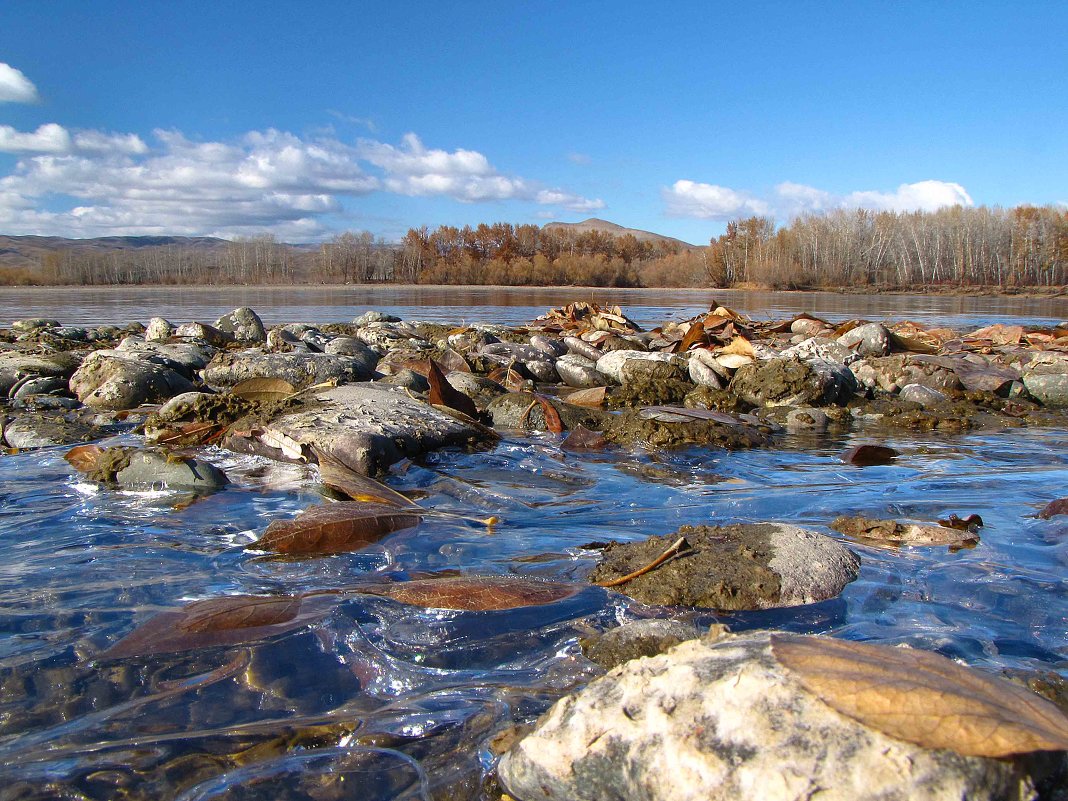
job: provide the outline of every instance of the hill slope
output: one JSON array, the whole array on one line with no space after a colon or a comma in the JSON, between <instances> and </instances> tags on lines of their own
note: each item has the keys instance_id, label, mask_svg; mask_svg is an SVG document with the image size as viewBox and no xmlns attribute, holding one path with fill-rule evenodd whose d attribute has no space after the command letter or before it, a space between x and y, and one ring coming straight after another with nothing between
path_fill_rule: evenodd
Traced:
<instances>
[{"instance_id":1,"label":"hill slope","mask_svg":"<svg viewBox=\"0 0 1068 801\"><path fill-rule=\"evenodd\" d=\"M225 248L227 240L209 237L149 236L118 236L87 239L72 239L50 236L14 236L0 235L0 266L9 267L37 268L47 253L62 250L103 253L118 250L130 250L171 245L208 251Z\"/></svg>"},{"instance_id":2,"label":"hill slope","mask_svg":"<svg viewBox=\"0 0 1068 801\"><path fill-rule=\"evenodd\" d=\"M658 243L671 243L686 249L695 249L699 247L678 239L639 229L626 228L615 223L597 218L591 218L578 223L550 222L543 226L543 230L567 230L577 233L596 230L618 237L630 234L640 241Z\"/></svg>"}]
</instances>

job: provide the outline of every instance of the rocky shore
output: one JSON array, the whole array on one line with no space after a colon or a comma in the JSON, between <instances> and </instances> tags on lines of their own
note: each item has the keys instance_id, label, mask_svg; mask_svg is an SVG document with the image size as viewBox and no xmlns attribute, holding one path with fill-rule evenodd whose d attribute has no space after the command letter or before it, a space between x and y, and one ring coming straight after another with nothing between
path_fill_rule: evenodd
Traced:
<instances>
[{"instance_id":1,"label":"rocky shore","mask_svg":"<svg viewBox=\"0 0 1068 801\"><path fill-rule=\"evenodd\" d=\"M954 433L986 428L1063 427L1068 419L1068 323L1044 331L997 325L967 332L856 320L836 325L803 313L790 320L759 323L720 305L691 320L642 331L620 310L577 303L553 310L524 327L423 324L371 311L348 324L264 326L253 309L239 308L211 323L164 320L82 329L43 319L20 320L0 332L0 386L3 444L13 456L24 449L70 445L70 465L106 487L166 486L203 494L225 486L228 477L205 458L206 447L317 466L323 482L342 502L313 507L295 520L274 522L252 548L310 556L358 549L422 520L423 509L374 481L394 464L442 448L488 448L506 431L555 434L562 452L691 447L734 450L773 447L787 436L853 431L877 444L898 431ZM909 649L841 650L831 638L700 631L675 620L649 619L590 637L583 651L608 674L558 702L541 720L500 738L499 791L519 799L828 798L1065 799L1068 721L1060 707L1008 681ZM657 609L749 610L805 605L835 598L862 566L849 541L969 548L981 537L981 519L882 521L843 517L830 524L844 539L779 523L686 527L638 542L590 543L601 560L586 581ZM431 578L352 590L436 608L483 610L553 602L589 585ZM249 642L263 634L314 622L331 601L311 588L306 597L272 601L269 614L212 630L211 644ZM110 658L197 646L195 605L173 612L163 641L150 622L111 649ZM875 447L841 455L857 468L897 458L892 448ZM93 443L133 431L138 445Z\"/></svg>"}]
</instances>

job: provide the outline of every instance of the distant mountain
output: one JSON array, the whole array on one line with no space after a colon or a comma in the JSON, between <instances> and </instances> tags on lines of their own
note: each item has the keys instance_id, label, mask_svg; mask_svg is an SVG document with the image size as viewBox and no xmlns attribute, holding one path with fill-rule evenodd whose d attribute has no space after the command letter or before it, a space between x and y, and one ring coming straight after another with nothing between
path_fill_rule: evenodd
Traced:
<instances>
[{"instance_id":1,"label":"distant mountain","mask_svg":"<svg viewBox=\"0 0 1068 801\"><path fill-rule=\"evenodd\" d=\"M38 267L47 253L61 250L107 252L118 250L130 250L171 245L207 251L225 248L227 240L211 237L151 236L118 236L87 239L72 239L49 236L12 236L0 235L0 266L31 268Z\"/></svg>"},{"instance_id":2,"label":"distant mountain","mask_svg":"<svg viewBox=\"0 0 1068 801\"><path fill-rule=\"evenodd\" d=\"M615 223L597 218L592 218L577 223L551 222L544 225L542 230L567 230L577 233L597 230L618 237L630 234L640 241L658 243L671 243L685 249L696 249L698 246L670 237L643 230L623 227Z\"/></svg>"}]
</instances>

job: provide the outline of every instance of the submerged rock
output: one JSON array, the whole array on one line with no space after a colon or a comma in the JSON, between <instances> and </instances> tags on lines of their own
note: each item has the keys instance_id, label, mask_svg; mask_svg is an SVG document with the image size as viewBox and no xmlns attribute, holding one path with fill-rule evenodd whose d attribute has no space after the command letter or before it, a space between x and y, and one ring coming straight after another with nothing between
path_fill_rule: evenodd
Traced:
<instances>
[{"instance_id":1,"label":"submerged rock","mask_svg":"<svg viewBox=\"0 0 1068 801\"><path fill-rule=\"evenodd\" d=\"M1063 754L1034 754L1008 759L966 757L949 750L933 750L894 739L836 712L804 687L773 655L770 632L759 632L718 640L687 640L661 656L630 661L558 703L501 760L497 773L508 793L523 801L732 801L758 798L762 801L878 801L918 799L933 801L1023 801L1035 798L1036 784L1052 784L1065 773Z\"/></svg>"},{"instance_id":2,"label":"submerged rock","mask_svg":"<svg viewBox=\"0 0 1068 801\"><path fill-rule=\"evenodd\" d=\"M860 560L846 546L822 534L783 524L769 523L722 526L683 526L675 534L653 537L637 543L610 543L603 551L601 562L588 577L594 583L612 582L650 564L681 536L686 542L679 554L650 571L616 587L618 591L649 605L680 605L731 610L762 609L802 605L836 597L858 575Z\"/></svg>"},{"instance_id":3,"label":"submerged rock","mask_svg":"<svg viewBox=\"0 0 1068 801\"><path fill-rule=\"evenodd\" d=\"M580 642L584 655L591 661L609 670L629 660L657 655L684 641L700 637L700 631L692 624L674 620L649 619L630 622Z\"/></svg>"},{"instance_id":4,"label":"submerged rock","mask_svg":"<svg viewBox=\"0 0 1068 801\"><path fill-rule=\"evenodd\" d=\"M696 409L689 412L662 407L656 407L628 411L609 417L604 425L604 436L609 442L630 447L637 446L655 449L683 447L695 445L718 447L733 450L763 446L770 443L769 429L755 426L729 415L714 418L707 416L693 416L715 414Z\"/></svg>"},{"instance_id":5,"label":"submerged rock","mask_svg":"<svg viewBox=\"0 0 1068 801\"><path fill-rule=\"evenodd\" d=\"M71 420L61 416L28 413L19 415L3 425L3 439L10 448L29 449L91 441L101 435L94 426L79 420Z\"/></svg>"}]
</instances>

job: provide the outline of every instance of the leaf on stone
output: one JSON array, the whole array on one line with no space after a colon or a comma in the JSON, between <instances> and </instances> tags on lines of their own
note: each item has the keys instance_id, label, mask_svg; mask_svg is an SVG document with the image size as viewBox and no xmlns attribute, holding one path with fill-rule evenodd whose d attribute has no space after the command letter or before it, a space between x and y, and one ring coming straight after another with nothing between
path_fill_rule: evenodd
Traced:
<instances>
[{"instance_id":1,"label":"leaf on stone","mask_svg":"<svg viewBox=\"0 0 1068 801\"><path fill-rule=\"evenodd\" d=\"M592 408L597 408L602 407L605 401L607 388L602 386L576 390L563 398L565 402L575 405Z\"/></svg>"},{"instance_id":2,"label":"leaf on stone","mask_svg":"<svg viewBox=\"0 0 1068 801\"><path fill-rule=\"evenodd\" d=\"M559 445L562 450L574 452L600 450L607 448L609 444L601 432L592 431L580 425L570 431L567 436Z\"/></svg>"},{"instance_id":3,"label":"leaf on stone","mask_svg":"<svg viewBox=\"0 0 1068 801\"><path fill-rule=\"evenodd\" d=\"M640 418L657 420L661 422L686 422L692 420L710 421L726 425L737 426L744 425L741 421L731 415L714 410L702 409L694 409L670 406L651 406L642 408L639 412Z\"/></svg>"},{"instance_id":4,"label":"leaf on stone","mask_svg":"<svg viewBox=\"0 0 1068 801\"><path fill-rule=\"evenodd\" d=\"M309 597L237 595L194 602L180 609L159 614L144 623L101 655L102 659L133 657L214 647L248 644L310 624L324 617L337 600L321 596Z\"/></svg>"},{"instance_id":5,"label":"leaf on stone","mask_svg":"<svg viewBox=\"0 0 1068 801\"><path fill-rule=\"evenodd\" d=\"M775 634L771 637L773 656L809 691L836 711L890 737L934 749L949 749L966 756L1003 757L1036 751L1068 750L1068 718L1059 708L1034 693L1007 680L956 664L936 653L838 640L834 638Z\"/></svg>"},{"instance_id":6,"label":"leaf on stone","mask_svg":"<svg viewBox=\"0 0 1068 801\"><path fill-rule=\"evenodd\" d=\"M100 459L105 450L94 444L88 444L74 447L63 456L76 470L83 473L87 473L91 472L97 468Z\"/></svg>"},{"instance_id":7,"label":"leaf on stone","mask_svg":"<svg viewBox=\"0 0 1068 801\"><path fill-rule=\"evenodd\" d=\"M1000 345L1019 344L1025 332L1021 325L1005 325L999 323L976 330L965 336L966 340L990 340L993 345Z\"/></svg>"},{"instance_id":8,"label":"leaf on stone","mask_svg":"<svg viewBox=\"0 0 1068 801\"><path fill-rule=\"evenodd\" d=\"M546 429L552 433L561 434L564 430L564 426L558 411L550 399L542 395L535 395L537 403L541 406L546 425Z\"/></svg>"},{"instance_id":9,"label":"leaf on stone","mask_svg":"<svg viewBox=\"0 0 1068 801\"><path fill-rule=\"evenodd\" d=\"M283 432L269 428L256 431L257 439L268 447L277 449L288 459L298 462L306 462L307 460L302 444L293 439Z\"/></svg>"},{"instance_id":10,"label":"leaf on stone","mask_svg":"<svg viewBox=\"0 0 1068 801\"><path fill-rule=\"evenodd\" d=\"M428 367L427 378L430 385L429 398L431 405L445 406L461 413L473 419L477 419L478 411L473 401L467 396L452 386L447 380L445 375L433 359L428 359Z\"/></svg>"},{"instance_id":11,"label":"leaf on stone","mask_svg":"<svg viewBox=\"0 0 1068 801\"><path fill-rule=\"evenodd\" d=\"M462 354L450 348L446 348L441 353L438 363L444 372L464 372L468 373L472 372L471 368L469 364Z\"/></svg>"},{"instance_id":12,"label":"leaf on stone","mask_svg":"<svg viewBox=\"0 0 1068 801\"><path fill-rule=\"evenodd\" d=\"M832 529L851 537L867 540L897 544L939 546L937 545L962 546L976 543L979 538L973 529L960 529L937 525L909 523L899 523L893 520L872 519L861 517L842 516L833 520L830 525Z\"/></svg>"},{"instance_id":13,"label":"leaf on stone","mask_svg":"<svg viewBox=\"0 0 1068 801\"><path fill-rule=\"evenodd\" d=\"M391 533L418 525L422 519L420 515L407 509L400 509L392 504L350 501L310 507L292 520L276 520L271 523L260 539L248 546L252 549L291 555L313 555L339 553L358 550L374 543Z\"/></svg>"},{"instance_id":14,"label":"leaf on stone","mask_svg":"<svg viewBox=\"0 0 1068 801\"><path fill-rule=\"evenodd\" d=\"M383 503L401 508L421 508L407 497L374 479L354 471L329 453L318 448L312 448L319 467L321 481L327 487L354 501Z\"/></svg>"},{"instance_id":15,"label":"leaf on stone","mask_svg":"<svg viewBox=\"0 0 1068 801\"><path fill-rule=\"evenodd\" d=\"M737 336L726 346L716 351L716 355L737 355L755 358L755 352L750 341L743 336Z\"/></svg>"},{"instance_id":16,"label":"leaf on stone","mask_svg":"<svg viewBox=\"0 0 1068 801\"><path fill-rule=\"evenodd\" d=\"M1068 514L1068 498L1062 498L1050 502L1038 513L1037 517L1041 519L1049 519L1055 516Z\"/></svg>"},{"instance_id":17,"label":"leaf on stone","mask_svg":"<svg viewBox=\"0 0 1068 801\"><path fill-rule=\"evenodd\" d=\"M170 424L166 427L153 430L148 438L151 443L176 447L192 447L207 444L211 444L221 438L226 431L226 426L215 423L189 422L179 422Z\"/></svg>"},{"instance_id":18,"label":"leaf on stone","mask_svg":"<svg viewBox=\"0 0 1068 801\"><path fill-rule=\"evenodd\" d=\"M686 352L696 345L703 345L708 343L708 337L702 322L695 321L690 326L685 335L679 343L676 352L682 353Z\"/></svg>"},{"instance_id":19,"label":"leaf on stone","mask_svg":"<svg viewBox=\"0 0 1068 801\"><path fill-rule=\"evenodd\" d=\"M862 467L869 466L890 464L901 453L895 449L885 446L866 444L862 444L849 449L839 456L842 462Z\"/></svg>"},{"instance_id":20,"label":"leaf on stone","mask_svg":"<svg viewBox=\"0 0 1068 801\"><path fill-rule=\"evenodd\" d=\"M952 514L946 519L939 519L938 524L944 527L951 528L963 531L977 532L979 528L983 527L984 523L980 515L972 513L963 519L956 514Z\"/></svg>"},{"instance_id":21,"label":"leaf on stone","mask_svg":"<svg viewBox=\"0 0 1068 801\"><path fill-rule=\"evenodd\" d=\"M279 378L251 378L239 382L230 389L230 394L249 401L268 402L281 400L291 396L297 392L297 388L287 381Z\"/></svg>"},{"instance_id":22,"label":"leaf on stone","mask_svg":"<svg viewBox=\"0 0 1068 801\"><path fill-rule=\"evenodd\" d=\"M549 604L575 595L582 587L578 585L540 581L515 577L451 577L417 580L387 584L371 585L361 588L360 592L390 598L401 603L428 608L468 611L493 611Z\"/></svg>"}]
</instances>

